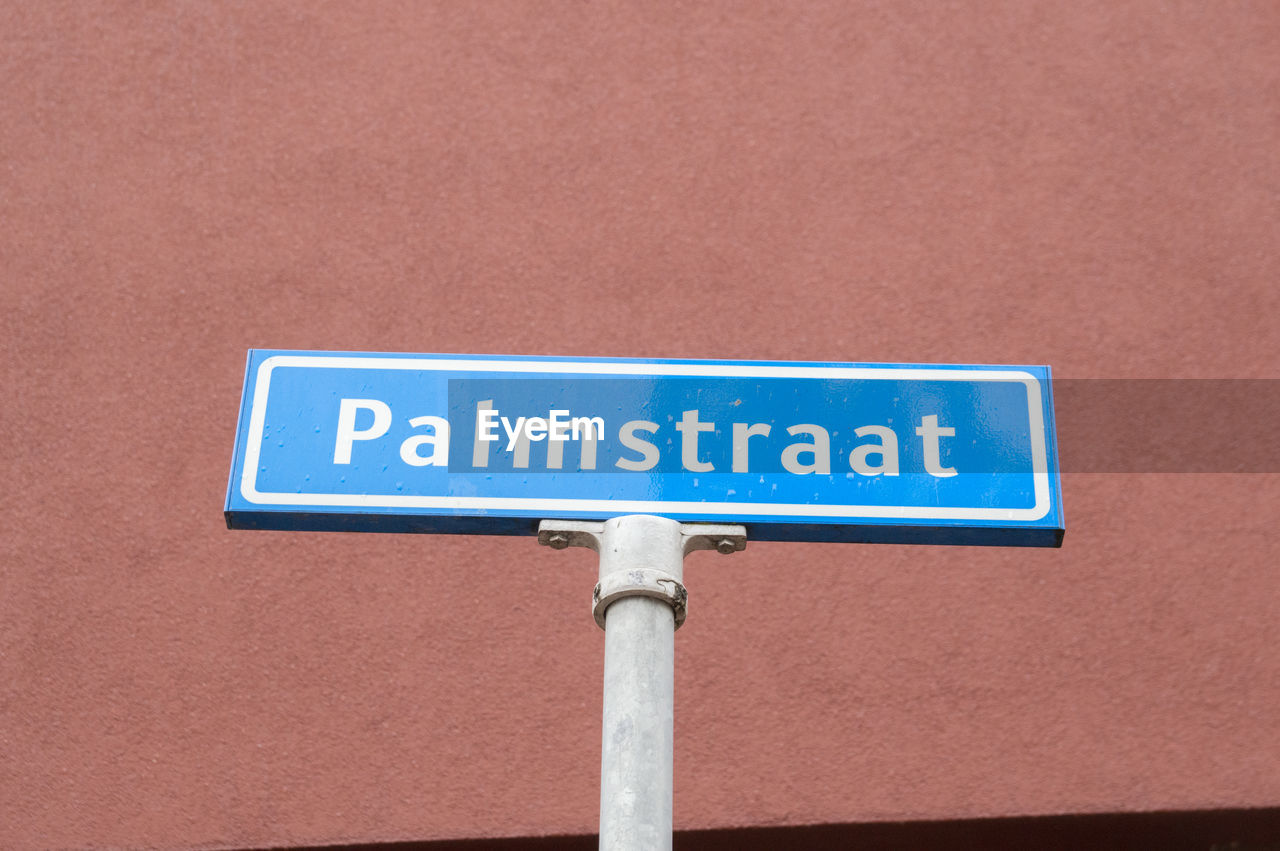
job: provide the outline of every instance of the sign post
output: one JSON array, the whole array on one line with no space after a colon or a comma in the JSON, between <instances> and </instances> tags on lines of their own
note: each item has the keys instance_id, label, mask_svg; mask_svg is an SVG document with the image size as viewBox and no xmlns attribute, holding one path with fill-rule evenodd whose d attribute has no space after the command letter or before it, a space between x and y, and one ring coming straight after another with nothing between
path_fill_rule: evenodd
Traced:
<instances>
[{"instance_id":1,"label":"sign post","mask_svg":"<svg viewBox=\"0 0 1280 851\"><path fill-rule=\"evenodd\" d=\"M694 550L713 549L728 554L745 548L746 530L737 525L685 524L659 516L629 515L600 522L544 521L539 525L539 542L557 549L582 545L599 553L599 580L593 594L593 615L605 633L599 848L609 851L672 848L674 698L674 633L686 618L687 596L683 581L683 557Z\"/></svg>"},{"instance_id":2,"label":"sign post","mask_svg":"<svg viewBox=\"0 0 1280 851\"><path fill-rule=\"evenodd\" d=\"M669 849L672 837L673 685L674 633L686 616L683 556L703 548L731 554L754 540L1060 547L1064 531L1049 369L1036 366L845 364L256 351L250 352L225 512L228 528L533 535L550 547L586 546L600 554L593 616L606 633L601 796L601 849Z\"/></svg>"}]
</instances>

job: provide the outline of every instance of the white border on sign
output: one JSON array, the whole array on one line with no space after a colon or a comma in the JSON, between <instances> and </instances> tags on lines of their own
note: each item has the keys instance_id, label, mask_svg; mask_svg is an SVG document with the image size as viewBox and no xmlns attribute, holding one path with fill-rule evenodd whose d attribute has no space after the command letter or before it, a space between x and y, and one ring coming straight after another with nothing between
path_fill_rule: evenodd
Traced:
<instances>
[{"instance_id":1,"label":"white border on sign","mask_svg":"<svg viewBox=\"0 0 1280 851\"><path fill-rule=\"evenodd\" d=\"M608 362L489 360L469 358L409 358L277 355L265 359L257 371L240 491L245 500L258 505L370 508L466 509L610 513L670 513L742 517L833 518L840 517L915 520L968 520L1033 522L1049 514L1051 501L1040 381L1024 370L946 370L940 369ZM1017 509L859 505L811 505L776 503L709 502L432 496L268 493L255 489L263 436L271 371L279 367L344 368L466 372L504 372L546 374L578 374L703 377L971 381L1019 381L1027 388L1035 501L1034 507Z\"/></svg>"}]
</instances>

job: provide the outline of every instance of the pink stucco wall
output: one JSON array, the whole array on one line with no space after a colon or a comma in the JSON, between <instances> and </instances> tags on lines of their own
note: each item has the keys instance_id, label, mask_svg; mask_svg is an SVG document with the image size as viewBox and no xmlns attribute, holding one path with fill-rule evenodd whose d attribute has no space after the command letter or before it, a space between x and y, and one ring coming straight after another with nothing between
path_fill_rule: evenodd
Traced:
<instances>
[{"instance_id":1,"label":"pink stucco wall","mask_svg":"<svg viewBox=\"0 0 1280 851\"><path fill-rule=\"evenodd\" d=\"M595 829L602 637L588 614L594 558L517 539L227 532L220 515L247 347L855 361L1046 363L1068 378L1280 377L1280 9L1271 4L975 2L696 3L0 3L0 431L4 436L0 518L0 847L214 847L589 833ZM691 617L677 638L676 823L685 829L1280 805L1280 583L1276 576L1280 475L1098 473L1066 475L1067 544L1061 551L757 544L728 560L704 552L688 559Z\"/></svg>"}]
</instances>

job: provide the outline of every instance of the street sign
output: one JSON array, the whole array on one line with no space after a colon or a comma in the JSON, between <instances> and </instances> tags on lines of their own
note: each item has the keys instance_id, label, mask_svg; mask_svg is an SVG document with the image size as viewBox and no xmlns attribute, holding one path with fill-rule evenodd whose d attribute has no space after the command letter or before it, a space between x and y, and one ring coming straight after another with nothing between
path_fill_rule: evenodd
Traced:
<instances>
[{"instance_id":1,"label":"street sign","mask_svg":"<svg viewBox=\"0 0 1280 851\"><path fill-rule=\"evenodd\" d=\"M681 521L743 524L752 540L774 540L1059 546L1063 525L1049 369L1041 366L916 365L397 354L250 350L225 515L229 527L254 529L535 534L539 519L603 519L631 514L659 515Z\"/></svg>"}]
</instances>

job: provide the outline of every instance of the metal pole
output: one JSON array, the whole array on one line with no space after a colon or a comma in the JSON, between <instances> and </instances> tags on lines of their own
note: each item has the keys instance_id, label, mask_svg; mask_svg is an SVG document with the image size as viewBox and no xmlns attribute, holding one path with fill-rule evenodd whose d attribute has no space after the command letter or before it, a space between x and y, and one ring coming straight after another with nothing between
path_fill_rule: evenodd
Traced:
<instances>
[{"instance_id":1,"label":"metal pole","mask_svg":"<svg viewBox=\"0 0 1280 851\"><path fill-rule=\"evenodd\" d=\"M690 551L709 548L729 553L745 548L745 529L740 526L685 525L667 518L633 514L599 523L542 521L538 540L553 547L586 546L599 552L599 580L592 599L596 622L605 629L605 648L599 848L603 851L646 851L672 848L674 632L685 619L687 597L683 582L683 558Z\"/></svg>"},{"instance_id":2,"label":"metal pole","mask_svg":"<svg viewBox=\"0 0 1280 851\"><path fill-rule=\"evenodd\" d=\"M629 596L613 601L605 613L605 649L600 813L600 849L671 849L672 837L674 670L674 607L655 597ZM606 521L598 573L602 586L613 577L646 569L664 574L676 583L683 583L681 524L670 519L648 516L630 516Z\"/></svg>"}]
</instances>

